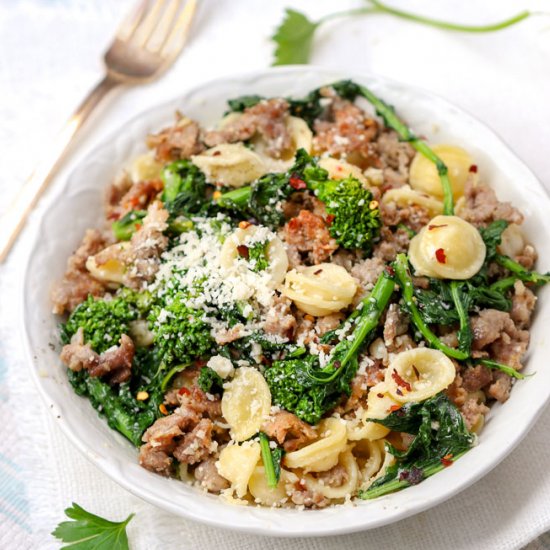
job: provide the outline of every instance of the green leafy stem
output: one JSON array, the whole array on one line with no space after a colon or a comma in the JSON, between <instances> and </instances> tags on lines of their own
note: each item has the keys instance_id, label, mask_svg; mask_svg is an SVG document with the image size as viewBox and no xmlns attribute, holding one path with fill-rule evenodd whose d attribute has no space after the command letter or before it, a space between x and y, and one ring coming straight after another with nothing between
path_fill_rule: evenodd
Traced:
<instances>
[{"instance_id":1,"label":"green leafy stem","mask_svg":"<svg viewBox=\"0 0 550 550\"><path fill-rule=\"evenodd\" d=\"M369 15L388 15L432 27L453 31L475 33L483 33L503 30L539 13L525 10L507 19L494 23L482 25L470 25L454 23L412 13L394 8L377 0L367 0L368 6L328 14L317 21L311 21L302 13L288 8L284 19L271 38L277 44L272 65L299 64L308 63L311 54L314 34L321 25L331 20L339 18Z\"/></svg>"}]
</instances>

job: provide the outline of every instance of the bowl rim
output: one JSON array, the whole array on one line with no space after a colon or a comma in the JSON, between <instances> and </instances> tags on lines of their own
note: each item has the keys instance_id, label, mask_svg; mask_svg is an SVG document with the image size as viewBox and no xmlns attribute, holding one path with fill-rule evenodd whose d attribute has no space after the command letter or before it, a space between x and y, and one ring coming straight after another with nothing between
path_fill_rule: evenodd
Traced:
<instances>
[{"instance_id":1,"label":"bowl rim","mask_svg":"<svg viewBox=\"0 0 550 550\"><path fill-rule=\"evenodd\" d=\"M24 274L20 281L19 303L22 313L19 317L19 328L32 378L45 404L54 416L63 433L82 454L112 480L134 495L160 508L176 515L215 527L253 534L283 537L310 537L338 535L367 530L387 525L419 513L445 501L472 485L494 468L521 442L550 400L550 394L532 410L527 422L523 422L507 440L507 445L496 450L491 460L479 466L467 477L423 501L415 500L412 505L388 510L388 516L366 524L358 521L341 524L323 521L324 510L304 512L300 517L305 525L307 516L316 517L315 531L311 527L289 529L283 532L268 525L269 520L262 520L261 524L247 525L246 520L235 524L228 524L224 519L213 516L208 517L196 512L192 508L184 509L167 499L158 498L149 492L147 488L133 485L128 478L119 475L116 468L107 461L94 459L93 451L65 420L64 415L57 416L57 402L48 393L41 381L38 356L34 356L30 334L30 324L26 322L26 290L29 283L29 262L40 243L41 226L50 206L63 195L72 177L88 159L99 152L126 127L153 112L167 109L177 101L207 88L224 82L239 81L244 85L252 80L275 74L293 76L306 70L333 78L337 74L343 75L343 71L312 65L297 65L242 72L237 74L209 80L187 88L173 98L147 108L121 122L117 127L98 139L95 145L84 153L63 177L63 182L44 200L44 207L30 237L30 246L23 265ZM346 71L344 78L363 81L373 81L392 87L420 94L444 107L453 109L489 134L492 140L511 156L518 166L530 177L550 209L550 201L546 190L533 172L502 139L493 129L468 112L436 94L416 86L412 86L368 72L355 73ZM346 505L339 505L328 509L345 513ZM240 507L245 510L259 510L254 507Z\"/></svg>"}]
</instances>

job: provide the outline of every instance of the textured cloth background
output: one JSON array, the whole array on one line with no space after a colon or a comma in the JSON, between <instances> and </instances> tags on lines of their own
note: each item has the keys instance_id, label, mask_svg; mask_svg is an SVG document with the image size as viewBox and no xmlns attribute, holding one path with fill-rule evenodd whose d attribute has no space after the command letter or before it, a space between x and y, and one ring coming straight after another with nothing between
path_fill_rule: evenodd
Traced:
<instances>
[{"instance_id":1,"label":"textured cloth background","mask_svg":"<svg viewBox=\"0 0 550 550\"><path fill-rule=\"evenodd\" d=\"M65 441L30 380L17 328L21 276L29 243L29 231L24 234L8 263L0 271L0 549L59 548L49 533L63 517L63 511L73 500L92 511L113 519L137 513L128 530L133 549L274 549L293 550L374 548L378 550L405 547L412 549L519 549L550 528L550 410L546 411L521 445L497 468L477 484L442 505L404 521L365 533L332 538L279 540L212 529L167 514L130 495L88 463ZM540 17L498 34L476 36L440 31L381 16L335 22L318 32L313 63L357 71L370 71L436 92L471 112L499 133L550 189L550 164L548 150L550 139L550 18ZM101 74L100 53L108 43L118 22L132 2L126 0L12 0L0 2L0 155L3 164L0 173L0 210L5 208L54 133ZM190 42L174 69L157 83L130 90L111 99L78 147L65 173L96 143L131 116L206 79L268 66L271 48L268 38L287 4L317 16L338 9L361 5L361 1L202 0ZM527 7L544 10L546 1L486 0L482 3L456 0L394 0L395 5L457 21L482 23L500 19ZM548 534L531 543L531 550L550 549ZM40 216L40 207L34 214L29 225Z\"/></svg>"}]
</instances>

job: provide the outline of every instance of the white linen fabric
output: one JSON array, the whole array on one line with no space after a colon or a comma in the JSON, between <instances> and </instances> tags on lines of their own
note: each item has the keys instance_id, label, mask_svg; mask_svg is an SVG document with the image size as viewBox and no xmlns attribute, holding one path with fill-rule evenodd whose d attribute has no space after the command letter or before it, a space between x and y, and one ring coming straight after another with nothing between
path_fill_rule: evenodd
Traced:
<instances>
[{"instance_id":1,"label":"white linen fabric","mask_svg":"<svg viewBox=\"0 0 550 550\"><path fill-rule=\"evenodd\" d=\"M29 376L17 327L21 276L29 245L29 231L25 232L6 265L0 268L0 549L59 548L49 533L64 518L63 511L73 500L87 509L111 519L124 519L131 511L137 514L128 529L132 549L272 549L295 550L372 548L383 549L519 549L530 543L531 550L550 549L549 535L541 535L550 528L550 471L546 465L550 454L550 410L546 410L521 445L484 479L440 506L392 525L367 532L337 537L285 540L246 535L199 525L165 513L127 493L90 464L68 443L40 398ZM550 37L548 17L533 18L509 30L489 35L469 35L430 29L383 15L334 22L318 31L312 61L320 65L357 72L368 71L433 91L473 113L502 137L550 189L550 164L547 151L550 135L548 93L550 89ZM0 3L0 147L3 165L0 174L1 212L57 130L101 73L99 52L108 44L118 22L133 3L129 0L15 0ZM288 4L315 17L334 11L362 5L360 1L252 0L202 0L187 48L173 69L159 82L130 90L111 98L81 141L64 173L112 130L137 113L207 79L268 66L272 49L269 37ZM394 6L461 22L491 22L526 8L543 11L545 1L486 0L483 4L456 0L393 0ZM28 224L32 226L40 215L40 205ZM539 267L549 269L548 261Z\"/></svg>"}]
</instances>

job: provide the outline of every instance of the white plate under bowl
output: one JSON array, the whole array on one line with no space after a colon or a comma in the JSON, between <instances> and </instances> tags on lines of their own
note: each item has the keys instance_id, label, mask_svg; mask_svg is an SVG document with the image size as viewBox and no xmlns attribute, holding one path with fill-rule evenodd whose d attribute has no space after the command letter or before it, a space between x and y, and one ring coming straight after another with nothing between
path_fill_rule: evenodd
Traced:
<instances>
[{"instance_id":1,"label":"white plate under bowl","mask_svg":"<svg viewBox=\"0 0 550 550\"><path fill-rule=\"evenodd\" d=\"M86 399L78 397L68 383L65 371L58 359L58 320L52 315L48 296L52 282L62 277L68 257L80 241L86 228L99 225L102 215L102 191L122 165L143 149L145 136L171 122L177 109L206 125L212 124L225 112L227 99L245 94L273 96L301 96L312 89L342 78L351 78L368 86L382 98L394 106L416 132L434 142L449 142L464 146L474 158L482 178L491 184L501 199L510 200L525 214L525 231L540 253L542 267L550 268L550 201L534 175L493 132L471 116L445 101L426 92L374 76L350 75L313 67L275 69L219 80L202 85L174 100L137 116L104 141L69 177L38 225L23 284L24 329L28 359L36 384L63 431L80 451L110 477L132 493L157 506L181 516L213 525L253 533L281 536L321 536L369 529L396 521L436 505L474 483L506 457L534 423L549 397L550 375L547 359L550 355L550 343L544 331L550 323L550 289L540 291L526 371L536 375L518 383L505 405L494 407L477 446L451 467L412 488L371 501L313 511L280 510L233 506L177 480L162 478L138 466L136 449L119 434L111 430Z\"/></svg>"}]
</instances>

